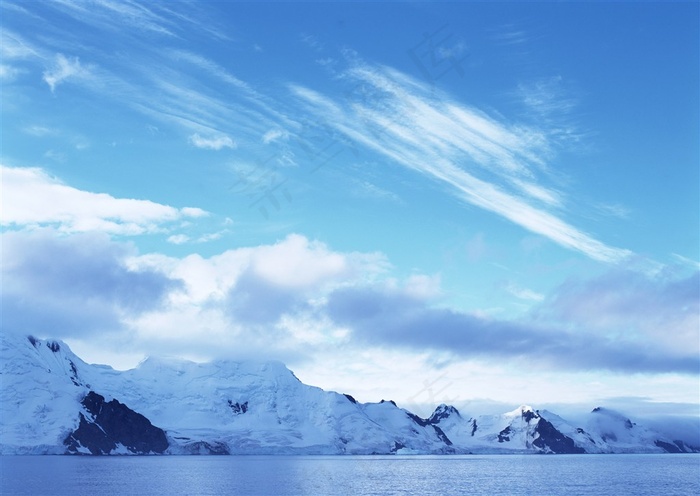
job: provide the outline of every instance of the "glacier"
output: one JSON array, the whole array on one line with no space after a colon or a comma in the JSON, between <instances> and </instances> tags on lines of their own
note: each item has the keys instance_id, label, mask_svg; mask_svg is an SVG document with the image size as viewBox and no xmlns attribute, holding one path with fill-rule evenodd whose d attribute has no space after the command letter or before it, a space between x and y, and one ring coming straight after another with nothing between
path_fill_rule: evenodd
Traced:
<instances>
[{"instance_id":1,"label":"glacier","mask_svg":"<svg viewBox=\"0 0 700 496\"><path fill-rule=\"evenodd\" d=\"M219 361L201 363L169 358L148 358L132 370L118 371L107 366L86 364L63 341L1 334L0 454L355 454L582 453L639 453L696 452L700 449L647 428L610 409L595 408L580 427L551 412L524 405L502 415L467 416L450 405L439 405L427 420L389 401L362 404L350 396L303 384L284 364L274 361Z\"/></svg>"}]
</instances>

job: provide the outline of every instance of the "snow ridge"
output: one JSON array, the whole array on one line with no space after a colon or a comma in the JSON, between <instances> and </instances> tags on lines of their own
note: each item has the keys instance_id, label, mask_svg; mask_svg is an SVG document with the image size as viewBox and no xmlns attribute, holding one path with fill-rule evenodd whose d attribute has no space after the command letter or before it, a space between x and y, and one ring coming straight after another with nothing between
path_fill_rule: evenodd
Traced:
<instances>
[{"instance_id":1,"label":"snow ridge","mask_svg":"<svg viewBox=\"0 0 700 496\"><path fill-rule=\"evenodd\" d=\"M502 415L467 417L452 406L440 404L426 420L388 401L361 404L351 396L304 385L282 362L244 362L222 361L201 364L177 359L147 358L136 369L120 372L105 366L85 364L64 342L1 334L2 388L0 392L0 454L371 454L540 453L686 452L698 449L664 437L611 410L597 408L590 414L585 428L576 427L555 414L525 405Z\"/></svg>"}]
</instances>

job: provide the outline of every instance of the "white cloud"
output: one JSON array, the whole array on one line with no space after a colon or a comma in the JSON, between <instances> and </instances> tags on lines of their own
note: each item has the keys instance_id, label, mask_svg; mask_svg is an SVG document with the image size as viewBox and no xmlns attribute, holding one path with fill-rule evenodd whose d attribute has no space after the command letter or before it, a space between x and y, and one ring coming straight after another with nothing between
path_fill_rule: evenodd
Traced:
<instances>
[{"instance_id":1,"label":"white cloud","mask_svg":"<svg viewBox=\"0 0 700 496\"><path fill-rule=\"evenodd\" d=\"M180 282L167 277L158 269L130 267L126 260L134 255L133 244L113 242L107 234L96 232L61 235L51 228L32 231L5 232L2 236L2 272L3 330L25 333L60 333L60 337L80 335L93 335L97 332L113 332L120 333L124 331L123 316L136 316L160 306L168 293L180 287Z\"/></svg>"},{"instance_id":2,"label":"white cloud","mask_svg":"<svg viewBox=\"0 0 700 496\"><path fill-rule=\"evenodd\" d=\"M441 285L441 278L439 274L434 275L414 274L407 279L404 290L406 294L413 298L420 300L429 300L437 297L442 294Z\"/></svg>"},{"instance_id":3,"label":"white cloud","mask_svg":"<svg viewBox=\"0 0 700 496\"><path fill-rule=\"evenodd\" d=\"M172 235L167 238L167 242L178 245L183 244L189 241L190 240L189 236L183 234L180 234L176 235Z\"/></svg>"},{"instance_id":4,"label":"white cloud","mask_svg":"<svg viewBox=\"0 0 700 496\"><path fill-rule=\"evenodd\" d=\"M219 135L207 138L200 136L197 132L189 137L190 142L195 146L199 148L215 150L220 150L224 148L236 148L236 144L229 136L223 135Z\"/></svg>"},{"instance_id":5,"label":"white cloud","mask_svg":"<svg viewBox=\"0 0 700 496\"><path fill-rule=\"evenodd\" d=\"M193 217L195 218L208 216L209 213L202 209L194 207L183 207L181 210L182 214L187 217Z\"/></svg>"},{"instance_id":6,"label":"white cloud","mask_svg":"<svg viewBox=\"0 0 700 496\"><path fill-rule=\"evenodd\" d=\"M288 139L289 135L287 131L280 129L271 129L264 134L262 138L263 143L268 144L277 141L281 139Z\"/></svg>"},{"instance_id":7,"label":"white cloud","mask_svg":"<svg viewBox=\"0 0 700 496\"><path fill-rule=\"evenodd\" d=\"M94 193L80 190L64 184L39 168L17 168L2 166L0 170L2 174L2 225L12 227L31 227L49 225L55 226L63 232L80 232L99 231L112 234L133 235L159 231L163 224L189 217L201 217L207 213L197 208L186 208L180 209L146 200L116 198L104 193Z\"/></svg>"},{"instance_id":8,"label":"white cloud","mask_svg":"<svg viewBox=\"0 0 700 496\"><path fill-rule=\"evenodd\" d=\"M525 105L539 114L545 116L551 116L557 114L566 114L570 112L575 108L577 104L576 100L566 86L561 76L556 76L546 79L542 79L527 83L521 83L518 87L518 94L522 99Z\"/></svg>"},{"instance_id":9,"label":"white cloud","mask_svg":"<svg viewBox=\"0 0 700 496\"><path fill-rule=\"evenodd\" d=\"M682 264L691 266L692 267L697 270L700 270L700 262L696 260L693 260L678 254L674 253L672 255L676 260Z\"/></svg>"},{"instance_id":10,"label":"white cloud","mask_svg":"<svg viewBox=\"0 0 700 496\"><path fill-rule=\"evenodd\" d=\"M300 37L301 41L314 51L320 52L324 50L325 46L324 42L319 41L316 36L304 33Z\"/></svg>"},{"instance_id":11,"label":"white cloud","mask_svg":"<svg viewBox=\"0 0 700 496\"><path fill-rule=\"evenodd\" d=\"M25 59L38 56L38 51L28 42L19 35L7 30L2 30L0 33L0 53L4 60L17 59Z\"/></svg>"},{"instance_id":12,"label":"white cloud","mask_svg":"<svg viewBox=\"0 0 700 496\"><path fill-rule=\"evenodd\" d=\"M700 274L697 267L688 275L679 273L678 268L664 267L654 274L625 270L615 270L593 279L585 280L570 279L556 289L535 313L537 317L586 334L591 337L598 335L610 340L625 339L643 343L660 356L667 352L681 356L698 347L700 340Z\"/></svg>"},{"instance_id":13,"label":"white cloud","mask_svg":"<svg viewBox=\"0 0 700 496\"><path fill-rule=\"evenodd\" d=\"M436 47L435 54L438 58L443 59L457 59L463 56L467 51L467 45L462 41L452 44L452 46L440 45Z\"/></svg>"},{"instance_id":14,"label":"white cloud","mask_svg":"<svg viewBox=\"0 0 700 496\"><path fill-rule=\"evenodd\" d=\"M69 58L60 53L55 56L54 64L51 69L46 70L43 74L43 79L49 86L53 93L56 87L61 83L68 79L85 79L90 77L91 73L89 68L81 65L78 57Z\"/></svg>"},{"instance_id":15,"label":"white cloud","mask_svg":"<svg viewBox=\"0 0 700 496\"><path fill-rule=\"evenodd\" d=\"M65 153L56 150L50 149L43 154L44 157L55 161L60 163L65 162L66 158L66 157Z\"/></svg>"},{"instance_id":16,"label":"white cloud","mask_svg":"<svg viewBox=\"0 0 700 496\"><path fill-rule=\"evenodd\" d=\"M107 29L115 30L126 27L137 30L148 31L162 35L174 36L170 30L172 23L165 15L161 15L156 12L157 6L148 3L126 2L115 2L111 0L94 0L88 4L66 0L55 2L55 8L60 8L66 13L80 20L84 23ZM185 16L180 13L181 20L186 20Z\"/></svg>"},{"instance_id":17,"label":"white cloud","mask_svg":"<svg viewBox=\"0 0 700 496\"><path fill-rule=\"evenodd\" d=\"M632 213L631 209L623 205L619 204L597 204L596 207L598 211L602 214L606 216L611 216L616 217L622 219L629 219Z\"/></svg>"},{"instance_id":18,"label":"white cloud","mask_svg":"<svg viewBox=\"0 0 700 496\"><path fill-rule=\"evenodd\" d=\"M197 243L206 243L212 241L218 240L219 239L225 234L230 231L226 230L222 230L217 232L204 234L198 237L196 240Z\"/></svg>"},{"instance_id":19,"label":"white cloud","mask_svg":"<svg viewBox=\"0 0 700 496\"><path fill-rule=\"evenodd\" d=\"M277 285L293 288L309 287L318 284L324 280L348 273L350 269L349 262L345 256L329 251L327 247L321 243L310 241L301 235L290 235L282 242L274 245L261 247L256 250L251 260L254 271L262 277Z\"/></svg>"},{"instance_id":20,"label":"white cloud","mask_svg":"<svg viewBox=\"0 0 700 496\"><path fill-rule=\"evenodd\" d=\"M0 64L0 80L7 82L13 82L22 71L12 66L5 64Z\"/></svg>"},{"instance_id":21,"label":"white cloud","mask_svg":"<svg viewBox=\"0 0 700 496\"><path fill-rule=\"evenodd\" d=\"M387 262L382 255L374 253L345 253L333 251L324 244L293 233L275 244L232 249L208 258L195 254L180 258L151 254L131 257L126 264L131 271L163 274L168 280L182 281L182 286L169 293L166 304L150 312L125 317L125 326L136 331L130 338L145 345L157 347L163 354L163 345L176 354L199 353L201 357L209 359L219 356L239 356L259 353L286 360L314 350L309 345L317 346L345 339L347 334L319 315L317 309L323 306L325 295L334 288L370 281L387 269ZM413 282L414 290L430 290L434 283L430 278L422 280L417 275Z\"/></svg>"},{"instance_id":22,"label":"white cloud","mask_svg":"<svg viewBox=\"0 0 700 496\"><path fill-rule=\"evenodd\" d=\"M357 186L352 193L362 197L386 200L398 203L402 203L401 198L393 192L380 187L368 181L364 180L353 179L353 183Z\"/></svg>"},{"instance_id":23,"label":"white cloud","mask_svg":"<svg viewBox=\"0 0 700 496\"><path fill-rule=\"evenodd\" d=\"M331 362L338 373L310 382L376 400L389 393L400 402L427 402L425 384L436 384L432 393L448 396L486 394L494 383L519 376L517 388L511 383L501 397L514 402L513 393L531 395L523 401L537 401L541 389L531 387L532 377L553 377L546 387L567 392L566 381L589 370L611 369L625 372L612 377L624 382L628 372L678 372L687 376L697 362L686 343L697 342L697 278L650 281L633 274L562 286L529 321L506 321L430 306L430 300L441 296L439 275L415 274L401 283L386 276L387 260L377 253L341 253L297 233L270 245L235 248L208 258L196 254L180 258L156 254L139 255L131 243L116 242L100 232L64 236L50 229L5 234L3 258L3 301L8 303L4 320L19 330L51 328L51 337L88 339L95 332L106 333L107 340L130 357L151 353L178 355L197 360L258 358L281 359L302 375ZM631 323L641 334L615 337L614 331L631 320L623 315L637 308L645 308ZM662 333L670 334L684 331L685 348L664 346ZM28 302L34 301L36 294L41 307L28 318ZM512 289L527 298L533 294L513 284ZM590 325L603 331L589 336ZM525 363L525 372L512 373ZM667 321L663 330L652 329Z\"/></svg>"},{"instance_id":24,"label":"white cloud","mask_svg":"<svg viewBox=\"0 0 700 496\"><path fill-rule=\"evenodd\" d=\"M27 134L37 137L51 136L60 134L59 130L45 126L39 125L32 125L21 129Z\"/></svg>"},{"instance_id":25,"label":"white cloud","mask_svg":"<svg viewBox=\"0 0 700 496\"><path fill-rule=\"evenodd\" d=\"M504 285L504 288L506 291L517 298L528 301L538 302L544 300L545 295L524 287L518 285L511 281Z\"/></svg>"}]
</instances>

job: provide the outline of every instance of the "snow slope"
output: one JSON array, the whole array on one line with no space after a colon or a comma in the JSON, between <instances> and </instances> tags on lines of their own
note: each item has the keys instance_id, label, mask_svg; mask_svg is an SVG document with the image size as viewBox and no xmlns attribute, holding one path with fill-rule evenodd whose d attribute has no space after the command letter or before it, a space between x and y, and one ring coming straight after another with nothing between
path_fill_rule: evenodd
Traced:
<instances>
[{"instance_id":1,"label":"snow slope","mask_svg":"<svg viewBox=\"0 0 700 496\"><path fill-rule=\"evenodd\" d=\"M94 391L109 401L115 399L147 418L154 425L166 430L170 444L169 453L349 453L356 454L391 453L403 448L423 453L450 452L449 448L432 425L416 422L417 417L391 403L361 404L350 397L303 384L280 362L231 362L223 361L201 364L181 360L148 358L133 370L119 372L104 366L87 365L70 351L67 345L59 341L19 338L3 335L1 348L2 368L2 387L0 398L2 404L1 453L61 453L65 450L64 441L79 425L81 412L86 418L91 414L81 402L89 391Z\"/></svg>"},{"instance_id":2,"label":"snow slope","mask_svg":"<svg viewBox=\"0 0 700 496\"><path fill-rule=\"evenodd\" d=\"M361 404L349 396L302 384L281 362L219 361L201 364L177 359L149 358L134 369L121 372L105 366L85 364L64 342L1 334L0 344L1 380L0 454L56 454L60 453L127 454L141 453L290 454L490 453L660 452L690 449L630 421L612 410L598 409L591 413L584 429L576 427L551 412L539 412L526 405L506 414L471 418L460 414L454 407L440 405L429 419L423 419L389 401Z\"/></svg>"}]
</instances>

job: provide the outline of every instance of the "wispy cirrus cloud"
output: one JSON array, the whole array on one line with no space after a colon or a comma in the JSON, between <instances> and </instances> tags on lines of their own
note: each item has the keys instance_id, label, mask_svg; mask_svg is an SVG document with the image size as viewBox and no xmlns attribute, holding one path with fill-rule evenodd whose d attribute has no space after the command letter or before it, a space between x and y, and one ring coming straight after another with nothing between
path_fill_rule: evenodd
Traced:
<instances>
[{"instance_id":1,"label":"wispy cirrus cloud","mask_svg":"<svg viewBox=\"0 0 700 496\"><path fill-rule=\"evenodd\" d=\"M521 45L527 43L529 39L527 31L514 29L510 26L500 32L494 33L493 38L498 44L507 45Z\"/></svg>"},{"instance_id":2,"label":"wispy cirrus cloud","mask_svg":"<svg viewBox=\"0 0 700 496\"><path fill-rule=\"evenodd\" d=\"M174 36L173 30L176 24L170 19L164 6L131 0L123 2L111 0L93 0L89 2L82 0L56 0L51 6L86 23L108 29L116 30L120 24L125 24L135 29L168 36Z\"/></svg>"},{"instance_id":3,"label":"wispy cirrus cloud","mask_svg":"<svg viewBox=\"0 0 700 496\"><path fill-rule=\"evenodd\" d=\"M284 114L277 109L277 103L259 92L249 84L235 76L229 71L215 62L198 54L189 51L178 49L174 49L166 52L169 58L178 63L185 62L202 72L211 76L217 81L223 83L230 89L232 93L237 95L240 101L235 107L237 113L241 114L251 112L246 106L252 106L263 115L280 125L289 125L292 121Z\"/></svg>"},{"instance_id":4,"label":"wispy cirrus cloud","mask_svg":"<svg viewBox=\"0 0 700 496\"><path fill-rule=\"evenodd\" d=\"M398 203L402 203L401 197L391 191L380 187L367 180L360 180L354 179L352 183L353 183L355 187L353 191L353 194L360 197L387 200Z\"/></svg>"},{"instance_id":5,"label":"wispy cirrus cloud","mask_svg":"<svg viewBox=\"0 0 700 496\"><path fill-rule=\"evenodd\" d=\"M555 76L553 77L540 79L527 83L522 83L518 85L517 94L523 100L524 104L537 113L544 116L549 116L553 114L564 114L573 110L577 105L576 100L565 88L562 76Z\"/></svg>"},{"instance_id":6,"label":"wispy cirrus cloud","mask_svg":"<svg viewBox=\"0 0 700 496\"><path fill-rule=\"evenodd\" d=\"M682 264L685 265L695 268L696 270L700 270L700 262L696 260L693 260L681 255L674 253L672 255L674 259L675 259Z\"/></svg>"},{"instance_id":7,"label":"wispy cirrus cloud","mask_svg":"<svg viewBox=\"0 0 700 496\"><path fill-rule=\"evenodd\" d=\"M63 84L73 83L112 101L122 102L148 117L184 130L186 139L196 146L213 149L232 148L236 144L232 138L257 142L272 128L294 126L293 122L277 109L277 104L212 60L176 46L179 33L191 28L202 29L206 35L221 41L221 36L205 26L206 13L194 5L183 5L176 12L166 5L134 1L129 2L64 0L34 7L30 11L57 10L75 22L118 33L114 35L124 46L124 52L133 55L126 57L102 50L99 43L75 44L66 36L37 37L30 33L21 35L2 29L0 48L6 61L16 60L25 64L29 75L36 66L43 68L42 79L54 93ZM8 81L18 75L19 68L5 63L2 76ZM160 45L154 49L151 36L162 36Z\"/></svg>"},{"instance_id":8,"label":"wispy cirrus cloud","mask_svg":"<svg viewBox=\"0 0 700 496\"><path fill-rule=\"evenodd\" d=\"M59 53L55 57L52 67L44 72L43 79L49 86L53 93L58 85L69 79L89 79L91 76L91 71L89 67L81 64L78 57L67 57Z\"/></svg>"},{"instance_id":9,"label":"wispy cirrus cloud","mask_svg":"<svg viewBox=\"0 0 700 496\"><path fill-rule=\"evenodd\" d=\"M549 159L553 154L553 142L545 129L508 122L457 102L444 93L434 96L432 88L402 73L388 67L359 64L344 72L343 77L352 82L369 86L371 97L339 101L302 86L292 85L291 90L309 110L325 123L350 139L446 186L451 193L469 203L499 215L528 230L541 235L567 248L581 252L596 260L613 263L621 261L632 253L628 250L609 246L565 221L557 210L565 205L565 198L558 190L544 184Z\"/></svg>"},{"instance_id":10,"label":"wispy cirrus cloud","mask_svg":"<svg viewBox=\"0 0 700 496\"><path fill-rule=\"evenodd\" d=\"M2 178L2 225L11 228L34 228L42 226L53 226L65 233L90 232L94 231L122 235L137 235L161 230L164 225L181 219L202 217L208 215L205 211L194 207L177 208L145 200L116 198L107 194L84 191L65 184L38 168L18 168L2 166L0 170Z\"/></svg>"},{"instance_id":11,"label":"wispy cirrus cloud","mask_svg":"<svg viewBox=\"0 0 700 496\"><path fill-rule=\"evenodd\" d=\"M264 134L261 141L265 144L269 144L281 140L286 140L289 138L289 134L287 131L277 128L271 129Z\"/></svg>"},{"instance_id":12,"label":"wispy cirrus cloud","mask_svg":"<svg viewBox=\"0 0 700 496\"><path fill-rule=\"evenodd\" d=\"M18 59L24 59L39 56L39 50L22 36L12 31L3 28L0 32L0 53L5 60Z\"/></svg>"},{"instance_id":13,"label":"wispy cirrus cloud","mask_svg":"<svg viewBox=\"0 0 700 496\"><path fill-rule=\"evenodd\" d=\"M54 136L59 134L62 132L58 129L42 125L31 125L23 128L22 131L29 135L37 137Z\"/></svg>"},{"instance_id":14,"label":"wispy cirrus cloud","mask_svg":"<svg viewBox=\"0 0 700 496\"><path fill-rule=\"evenodd\" d=\"M544 300L545 296L544 295L533 290L525 287L520 286L512 281L509 281L503 285L503 289L507 292L519 299L529 301L533 301L538 302Z\"/></svg>"}]
</instances>

